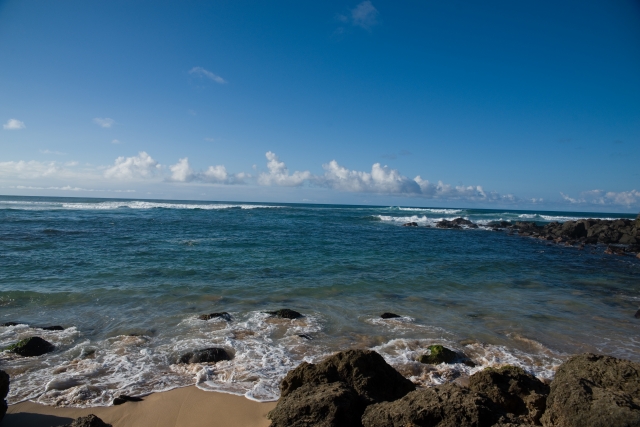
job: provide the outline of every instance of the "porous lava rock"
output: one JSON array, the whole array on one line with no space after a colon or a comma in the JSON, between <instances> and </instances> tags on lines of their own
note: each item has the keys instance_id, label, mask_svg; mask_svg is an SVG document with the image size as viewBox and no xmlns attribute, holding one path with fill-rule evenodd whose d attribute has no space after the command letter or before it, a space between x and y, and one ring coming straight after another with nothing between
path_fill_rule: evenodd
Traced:
<instances>
[{"instance_id":1,"label":"porous lava rock","mask_svg":"<svg viewBox=\"0 0 640 427\"><path fill-rule=\"evenodd\" d=\"M294 310L288 309L284 308L286 309L282 309L274 311L266 312L272 316L279 318L292 319L296 319L302 317L302 314Z\"/></svg>"},{"instance_id":2,"label":"porous lava rock","mask_svg":"<svg viewBox=\"0 0 640 427\"><path fill-rule=\"evenodd\" d=\"M383 319L398 318L402 317L401 316L394 313L389 312L385 312L380 317Z\"/></svg>"},{"instance_id":3,"label":"porous lava rock","mask_svg":"<svg viewBox=\"0 0 640 427\"><path fill-rule=\"evenodd\" d=\"M198 318L200 320L204 320L206 321L215 318L221 318L225 320L226 321L231 321L232 319L230 314L226 312L214 312L216 313L205 314L199 315Z\"/></svg>"},{"instance_id":4,"label":"porous lava rock","mask_svg":"<svg viewBox=\"0 0 640 427\"><path fill-rule=\"evenodd\" d=\"M67 424L59 427L112 427L112 425L106 423L94 414L90 414L90 415L83 417L78 418L71 423L72 424Z\"/></svg>"},{"instance_id":5,"label":"porous lava rock","mask_svg":"<svg viewBox=\"0 0 640 427\"><path fill-rule=\"evenodd\" d=\"M573 357L560 366L550 387L550 392L546 404L547 408L541 419L543 425L549 427L623 427L640 426L640 363L633 362L612 357L586 353Z\"/></svg>"},{"instance_id":6,"label":"porous lava rock","mask_svg":"<svg viewBox=\"0 0 640 427\"><path fill-rule=\"evenodd\" d=\"M492 402L486 397L472 391L453 385L449 384L413 391L397 401L374 404L367 407L362 417L362 423L364 427L488 427L494 425L498 420L492 409Z\"/></svg>"},{"instance_id":7,"label":"porous lava rock","mask_svg":"<svg viewBox=\"0 0 640 427\"><path fill-rule=\"evenodd\" d=\"M546 400L549 393L549 386L543 383L532 375L517 367L511 366L506 366L498 369L487 368L471 376L469 380L469 386L470 390L488 397L496 406L506 413L506 418L513 423L539 424L540 419L546 407Z\"/></svg>"},{"instance_id":8,"label":"porous lava rock","mask_svg":"<svg viewBox=\"0 0 640 427\"><path fill-rule=\"evenodd\" d=\"M364 410L364 404L354 389L342 382L320 384L306 383L280 399L276 407L267 415L272 422L270 427L361 427L360 418Z\"/></svg>"},{"instance_id":9,"label":"porous lava rock","mask_svg":"<svg viewBox=\"0 0 640 427\"><path fill-rule=\"evenodd\" d=\"M39 337L35 336L24 339L10 346L5 349L22 356L27 357L33 357L42 355L52 351L56 348L49 342Z\"/></svg>"},{"instance_id":10,"label":"porous lava rock","mask_svg":"<svg viewBox=\"0 0 640 427\"><path fill-rule=\"evenodd\" d=\"M8 406L6 401L6 397L9 391L10 379L9 375L4 371L0 369L0 422L6 413Z\"/></svg>"},{"instance_id":11,"label":"porous lava rock","mask_svg":"<svg viewBox=\"0 0 640 427\"><path fill-rule=\"evenodd\" d=\"M367 404L385 401L392 401L401 397L414 390L414 384L404 377L387 363L378 353L368 350L349 350L334 354L316 365L304 362L287 374L280 385L281 397L285 397L299 388L306 384L313 384L317 385L341 382L354 389L360 398Z\"/></svg>"},{"instance_id":12,"label":"porous lava rock","mask_svg":"<svg viewBox=\"0 0 640 427\"><path fill-rule=\"evenodd\" d=\"M427 348L431 352L428 354L424 354L418 357L418 361L422 363L430 364L453 363L458 356L457 353L441 345L432 345Z\"/></svg>"},{"instance_id":13,"label":"porous lava rock","mask_svg":"<svg viewBox=\"0 0 640 427\"><path fill-rule=\"evenodd\" d=\"M178 363L190 364L193 363L201 363L216 362L226 360L231 360L231 356L229 354L226 350L222 348L215 347L211 348L202 349L191 352L186 353L179 357Z\"/></svg>"},{"instance_id":14,"label":"porous lava rock","mask_svg":"<svg viewBox=\"0 0 640 427\"><path fill-rule=\"evenodd\" d=\"M459 229L464 227L471 228L477 228L479 226L469 220L462 218L454 218L456 219L450 220L444 219L436 223L436 227L438 228Z\"/></svg>"}]
</instances>

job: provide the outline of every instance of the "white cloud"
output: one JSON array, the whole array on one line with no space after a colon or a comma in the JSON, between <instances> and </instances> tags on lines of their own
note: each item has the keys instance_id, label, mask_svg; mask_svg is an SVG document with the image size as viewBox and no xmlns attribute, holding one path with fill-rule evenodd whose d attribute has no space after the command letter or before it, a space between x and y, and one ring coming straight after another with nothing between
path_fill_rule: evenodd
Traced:
<instances>
[{"instance_id":1,"label":"white cloud","mask_svg":"<svg viewBox=\"0 0 640 427\"><path fill-rule=\"evenodd\" d=\"M93 121L96 124L104 128L111 128L115 123L114 119L108 118L94 118Z\"/></svg>"},{"instance_id":2,"label":"white cloud","mask_svg":"<svg viewBox=\"0 0 640 427\"><path fill-rule=\"evenodd\" d=\"M579 198L571 197L561 192L561 195L564 200L572 204L612 205L631 207L633 205L640 204L640 191L635 190L616 192L600 190L599 189L587 191L581 193Z\"/></svg>"},{"instance_id":3,"label":"white cloud","mask_svg":"<svg viewBox=\"0 0 640 427\"><path fill-rule=\"evenodd\" d=\"M221 77L201 67L193 67L189 72L189 74L195 74L204 77L208 78L213 81L219 84L224 84L228 82Z\"/></svg>"},{"instance_id":4,"label":"white cloud","mask_svg":"<svg viewBox=\"0 0 640 427\"><path fill-rule=\"evenodd\" d=\"M19 185L17 186L0 187L3 188L34 190L46 190L69 191L97 192L104 192L127 193L134 193L136 190L121 190L99 189L91 189L78 187L66 186L60 187L52 186L48 187L26 186Z\"/></svg>"},{"instance_id":5,"label":"white cloud","mask_svg":"<svg viewBox=\"0 0 640 427\"><path fill-rule=\"evenodd\" d=\"M46 149L42 150L39 150L41 154L47 154L62 155L66 155L66 153L57 151L53 151Z\"/></svg>"},{"instance_id":6,"label":"white cloud","mask_svg":"<svg viewBox=\"0 0 640 427\"><path fill-rule=\"evenodd\" d=\"M351 12L352 21L353 25L358 26L367 30L377 24L377 17L379 13L369 0L366 0L357 5Z\"/></svg>"},{"instance_id":7,"label":"white cloud","mask_svg":"<svg viewBox=\"0 0 640 427\"><path fill-rule=\"evenodd\" d=\"M125 180L152 178L156 175L162 166L143 150L137 156L127 157L120 156L115 160L114 165L110 167L104 172L104 177Z\"/></svg>"},{"instance_id":8,"label":"white cloud","mask_svg":"<svg viewBox=\"0 0 640 427\"><path fill-rule=\"evenodd\" d=\"M325 175L319 178L319 182L325 186L343 191L356 192L367 192L397 194L421 194L421 189L417 182L401 175L397 170L375 163L372 167L371 173L351 170L341 166L333 159L330 163L322 165L325 171Z\"/></svg>"},{"instance_id":9,"label":"white cloud","mask_svg":"<svg viewBox=\"0 0 640 427\"><path fill-rule=\"evenodd\" d=\"M269 173L261 173L258 178L258 183L261 185L295 186L301 185L306 181L312 179L312 174L308 171L301 172L297 171L290 175L288 170L284 162L280 162L276 154L270 151L265 154L268 161L267 166Z\"/></svg>"},{"instance_id":10,"label":"white cloud","mask_svg":"<svg viewBox=\"0 0 640 427\"><path fill-rule=\"evenodd\" d=\"M190 182L194 181L206 183L229 184L244 184L246 179L252 176L244 173L233 174L229 174L224 165L210 166L203 172L195 172L190 166L188 158L182 158L174 165L169 166L171 173L170 181L181 182Z\"/></svg>"},{"instance_id":11,"label":"white cloud","mask_svg":"<svg viewBox=\"0 0 640 427\"><path fill-rule=\"evenodd\" d=\"M110 142L113 144L119 144L122 142L117 139L114 139Z\"/></svg>"},{"instance_id":12,"label":"white cloud","mask_svg":"<svg viewBox=\"0 0 640 427\"><path fill-rule=\"evenodd\" d=\"M18 130L25 129L26 125L22 121L15 119L9 119L2 127L6 130Z\"/></svg>"}]
</instances>

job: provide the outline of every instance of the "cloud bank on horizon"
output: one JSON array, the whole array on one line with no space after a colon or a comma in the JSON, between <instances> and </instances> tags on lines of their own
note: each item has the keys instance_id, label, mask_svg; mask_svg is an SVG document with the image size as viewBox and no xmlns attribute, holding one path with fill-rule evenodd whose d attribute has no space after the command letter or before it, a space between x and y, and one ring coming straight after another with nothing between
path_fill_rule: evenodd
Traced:
<instances>
[{"instance_id":1,"label":"cloud bank on horizon","mask_svg":"<svg viewBox=\"0 0 640 427\"><path fill-rule=\"evenodd\" d=\"M274 152L268 151L265 155L267 168L256 175L243 172L229 173L224 165L213 165L204 170L198 171L192 168L187 157L181 158L174 164L162 165L146 152L142 151L136 155L128 157L123 156L117 157L111 166L82 166L75 162L62 162L16 161L0 162L0 181L19 180L22 184L6 187L27 190L88 191L122 192L135 193L133 189L108 188L112 184L135 186L144 183L151 183L171 185L238 185L260 187L272 186L279 187L316 187L346 193L375 194L420 199L511 205L519 203L540 204L544 199L524 199L512 194L503 194L486 190L480 185L455 185L425 180L419 175L414 178L405 177L398 170L375 162L369 171L352 170L340 165L335 159L321 165L324 173L315 175L309 171L289 171L288 167ZM631 208L640 206L640 191L633 190L619 192L596 190L587 191L575 198L560 192L562 199L569 206L606 206ZM53 180L66 181L66 185L50 186L39 184L43 180L49 182ZM93 189L85 187L88 182L108 187L103 189ZM24 185L24 181L37 182L32 185Z\"/></svg>"}]
</instances>

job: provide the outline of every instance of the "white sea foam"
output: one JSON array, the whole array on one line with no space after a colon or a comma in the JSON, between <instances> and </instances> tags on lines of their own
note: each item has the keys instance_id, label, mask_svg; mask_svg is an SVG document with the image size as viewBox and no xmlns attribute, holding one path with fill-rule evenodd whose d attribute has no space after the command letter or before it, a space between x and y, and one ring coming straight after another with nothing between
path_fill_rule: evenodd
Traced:
<instances>
[{"instance_id":1,"label":"white sea foam","mask_svg":"<svg viewBox=\"0 0 640 427\"><path fill-rule=\"evenodd\" d=\"M411 211L431 213L437 214L441 214L452 215L460 213L464 211L461 209L457 209L435 208L409 208L399 207L398 210L403 211Z\"/></svg>"},{"instance_id":2,"label":"white sea foam","mask_svg":"<svg viewBox=\"0 0 640 427\"><path fill-rule=\"evenodd\" d=\"M54 202L14 201L0 201L0 208L5 208L25 210L69 209L72 210L109 210L125 208L136 209L152 209L156 208L171 209L196 209L209 210L232 209L250 209L273 208L281 208L285 206L268 205L246 204L206 203L181 203L136 201L109 201L93 203L81 202L74 203Z\"/></svg>"},{"instance_id":3,"label":"white sea foam","mask_svg":"<svg viewBox=\"0 0 640 427\"><path fill-rule=\"evenodd\" d=\"M377 215L373 216L384 222L389 222L398 224L402 224L410 222L415 222L420 225L427 226L435 226L436 223L444 219L450 219L448 218L430 218L425 215L421 216L414 215L410 216L399 216Z\"/></svg>"},{"instance_id":4,"label":"white sea foam","mask_svg":"<svg viewBox=\"0 0 640 427\"><path fill-rule=\"evenodd\" d=\"M522 214L517 216L518 218L525 219L531 219L541 221L546 221L550 222L555 221L559 222L574 221L593 218L593 216L589 217L569 216L560 216L537 214ZM604 218L598 218L596 219L609 220L614 220L620 218L609 217Z\"/></svg>"}]
</instances>

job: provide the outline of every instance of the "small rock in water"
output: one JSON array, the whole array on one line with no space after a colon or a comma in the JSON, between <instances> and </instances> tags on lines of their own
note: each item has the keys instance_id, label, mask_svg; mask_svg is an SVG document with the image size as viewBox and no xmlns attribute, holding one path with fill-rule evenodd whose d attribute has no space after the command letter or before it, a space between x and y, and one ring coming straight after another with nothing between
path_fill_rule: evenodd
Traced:
<instances>
[{"instance_id":1,"label":"small rock in water","mask_svg":"<svg viewBox=\"0 0 640 427\"><path fill-rule=\"evenodd\" d=\"M195 363L216 362L224 360L231 360L230 356L225 349L221 348L208 348L189 352L184 354L179 358L178 363L182 363L186 364Z\"/></svg>"},{"instance_id":2,"label":"small rock in water","mask_svg":"<svg viewBox=\"0 0 640 427\"><path fill-rule=\"evenodd\" d=\"M432 345L427 348L430 350L430 354L426 354L419 356L418 360L420 363L431 364L451 363L457 358L457 354L453 351L441 345Z\"/></svg>"},{"instance_id":3,"label":"small rock in water","mask_svg":"<svg viewBox=\"0 0 640 427\"><path fill-rule=\"evenodd\" d=\"M380 317L383 319L398 318L402 317L401 316L394 313L389 312L385 312Z\"/></svg>"},{"instance_id":4,"label":"small rock in water","mask_svg":"<svg viewBox=\"0 0 640 427\"><path fill-rule=\"evenodd\" d=\"M637 310L634 316L636 319L640 319L640 309L638 310Z\"/></svg>"},{"instance_id":5,"label":"small rock in water","mask_svg":"<svg viewBox=\"0 0 640 427\"><path fill-rule=\"evenodd\" d=\"M36 328L49 331L61 331L65 329L64 327L58 325L54 325L52 326L36 327Z\"/></svg>"},{"instance_id":6,"label":"small rock in water","mask_svg":"<svg viewBox=\"0 0 640 427\"><path fill-rule=\"evenodd\" d=\"M126 402L136 402L143 401L143 399L139 397L135 397L126 395L121 395L113 399L113 405L120 405Z\"/></svg>"},{"instance_id":7,"label":"small rock in water","mask_svg":"<svg viewBox=\"0 0 640 427\"><path fill-rule=\"evenodd\" d=\"M297 336L308 340L312 340L313 338L310 336L306 334L302 333L303 334L297 334Z\"/></svg>"},{"instance_id":8,"label":"small rock in water","mask_svg":"<svg viewBox=\"0 0 640 427\"><path fill-rule=\"evenodd\" d=\"M231 321L232 319L230 314L226 312L215 312L217 313L205 314L198 316L198 319L207 321L213 318L221 318L227 321Z\"/></svg>"},{"instance_id":9,"label":"small rock in water","mask_svg":"<svg viewBox=\"0 0 640 427\"><path fill-rule=\"evenodd\" d=\"M25 357L30 357L43 355L43 354L54 351L55 347L47 341L39 337L35 336L20 341L4 349Z\"/></svg>"},{"instance_id":10,"label":"small rock in water","mask_svg":"<svg viewBox=\"0 0 640 427\"><path fill-rule=\"evenodd\" d=\"M60 427L112 427L112 425L108 424L103 421L95 415L91 414L89 416L83 417L78 418L70 424L65 425Z\"/></svg>"},{"instance_id":11,"label":"small rock in water","mask_svg":"<svg viewBox=\"0 0 640 427\"><path fill-rule=\"evenodd\" d=\"M418 227L418 223L416 222L409 222L404 224L403 225L403 226L408 227Z\"/></svg>"},{"instance_id":12,"label":"small rock in water","mask_svg":"<svg viewBox=\"0 0 640 427\"><path fill-rule=\"evenodd\" d=\"M7 322L0 325L1 326L5 327L16 326L20 324L24 324L25 323L13 322Z\"/></svg>"},{"instance_id":13,"label":"small rock in water","mask_svg":"<svg viewBox=\"0 0 640 427\"><path fill-rule=\"evenodd\" d=\"M274 311L266 312L271 315L279 318L292 319L296 319L302 317L302 314L294 310L288 309L282 309Z\"/></svg>"}]
</instances>

